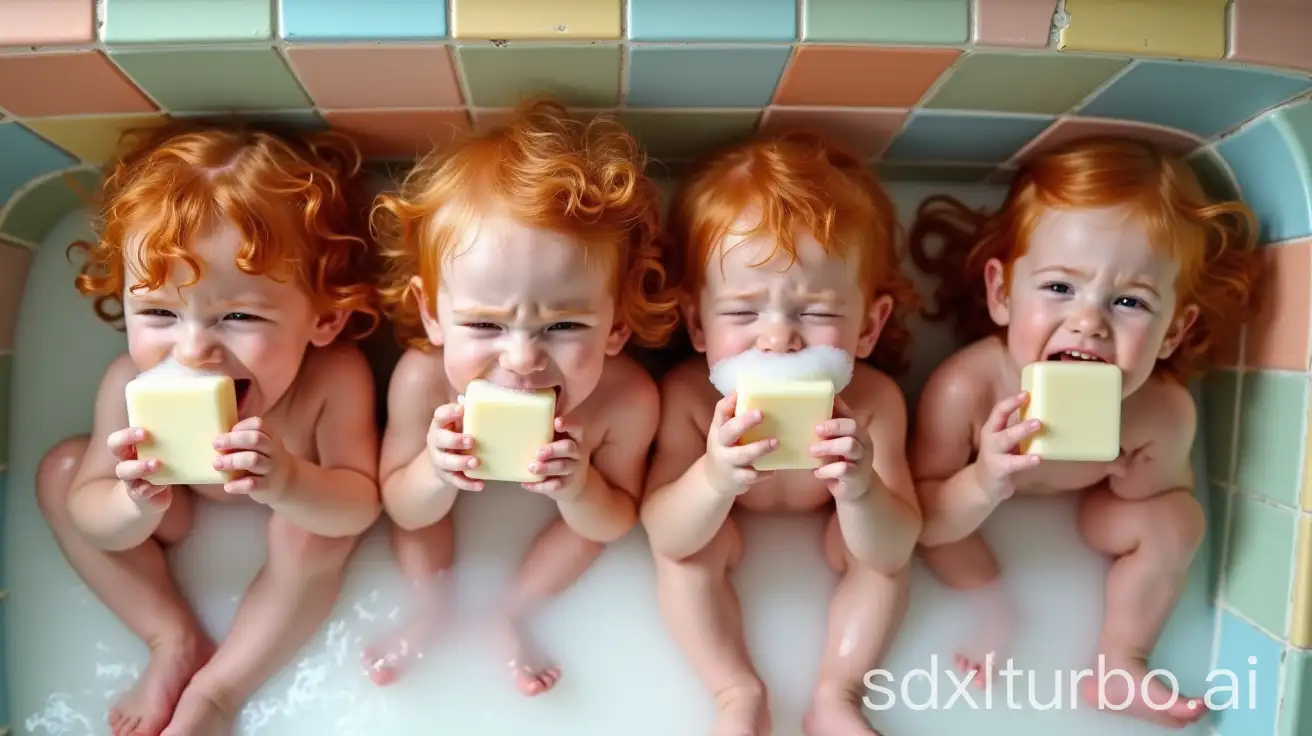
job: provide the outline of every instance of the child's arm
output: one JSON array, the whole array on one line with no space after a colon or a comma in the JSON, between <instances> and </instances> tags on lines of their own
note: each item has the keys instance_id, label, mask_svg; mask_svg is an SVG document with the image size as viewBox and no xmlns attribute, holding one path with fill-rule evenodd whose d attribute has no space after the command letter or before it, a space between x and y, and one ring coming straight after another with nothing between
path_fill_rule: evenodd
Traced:
<instances>
[{"instance_id":1,"label":"child's arm","mask_svg":"<svg viewBox=\"0 0 1312 736\"><path fill-rule=\"evenodd\" d=\"M1131 500L1145 499L1168 491L1181 490L1193 491L1194 480L1191 456L1196 435L1197 411L1193 398L1185 387L1180 384L1154 381L1140 391L1137 397L1142 403L1135 410L1135 415L1143 420L1127 422L1127 433L1134 432L1135 436L1126 436L1130 449L1116 464L1109 481L1110 489L1119 497Z\"/></svg>"},{"instance_id":2,"label":"child's arm","mask_svg":"<svg viewBox=\"0 0 1312 736\"><path fill-rule=\"evenodd\" d=\"M383 505L388 515L398 527L411 531L428 527L444 518L452 509L460 489L453 484L444 482L430 455L428 435L434 424L435 411L444 401L446 384L440 355L411 350L404 354L395 367L388 389L388 419L382 445L379 473L381 478Z\"/></svg>"}]
</instances>

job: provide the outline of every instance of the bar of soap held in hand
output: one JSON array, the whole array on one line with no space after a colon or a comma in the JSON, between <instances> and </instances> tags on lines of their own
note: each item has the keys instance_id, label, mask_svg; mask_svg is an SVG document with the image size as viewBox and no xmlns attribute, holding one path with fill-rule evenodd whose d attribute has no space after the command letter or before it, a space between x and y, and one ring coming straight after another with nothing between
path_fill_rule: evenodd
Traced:
<instances>
[{"instance_id":1,"label":"bar of soap held in hand","mask_svg":"<svg viewBox=\"0 0 1312 736\"><path fill-rule=\"evenodd\" d=\"M540 482L544 477L530 472L528 467L535 461L539 450L553 441L556 397L555 390L549 389L531 391L502 388L480 378L470 382L460 400L463 407L463 433L474 439L472 454L479 459L479 467L465 471L466 476L475 479L520 482Z\"/></svg>"},{"instance_id":2,"label":"bar of soap held in hand","mask_svg":"<svg viewBox=\"0 0 1312 736\"><path fill-rule=\"evenodd\" d=\"M1044 424L1038 434L1021 444L1020 452L1037 455L1047 460L1109 462L1115 460L1120 452L1122 377L1119 367L1108 363L1065 361L1039 361L1022 368L1022 389L1030 393L1028 404L1020 411L1020 421L1038 418Z\"/></svg>"},{"instance_id":3,"label":"bar of soap held in hand","mask_svg":"<svg viewBox=\"0 0 1312 736\"><path fill-rule=\"evenodd\" d=\"M826 379L786 381L781 380L745 381L738 387L735 415L740 416L754 409L762 413L762 422L746 430L739 444L747 444L771 437L778 439L778 447L756 461L752 466L758 470L809 469L820 467L822 459L811 456L810 449L819 439L814 427L832 417L835 395L834 384Z\"/></svg>"},{"instance_id":4,"label":"bar of soap held in hand","mask_svg":"<svg viewBox=\"0 0 1312 736\"><path fill-rule=\"evenodd\" d=\"M157 485L185 484L189 485L222 484L232 479L233 474L214 469L213 460L220 453L212 447L215 438L231 429L239 421L234 380L228 376L189 369L170 360L140 374L126 384L125 393L129 426L143 428L148 434L147 440L137 444L138 459L158 459L162 467L146 479Z\"/></svg>"}]
</instances>

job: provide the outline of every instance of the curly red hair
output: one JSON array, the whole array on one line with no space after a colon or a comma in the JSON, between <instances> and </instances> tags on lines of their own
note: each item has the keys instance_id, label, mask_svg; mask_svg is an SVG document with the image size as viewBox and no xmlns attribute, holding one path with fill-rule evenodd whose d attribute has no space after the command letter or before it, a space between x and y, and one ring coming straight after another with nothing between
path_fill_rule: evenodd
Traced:
<instances>
[{"instance_id":1,"label":"curly red hair","mask_svg":"<svg viewBox=\"0 0 1312 736\"><path fill-rule=\"evenodd\" d=\"M666 250L671 276L684 296L693 299L703 286L705 270L717 243L726 236L745 210L760 210L760 221L742 237L767 234L776 246L766 260L781 252L793 260L797 259L796 231L809 232L827 252L844 258L855 253L860 282L868 300L884 294L893 297L893 310L869 361L887 373L898 374L907 370L911 334L904 322L906 313L919 307L919 294L901 268L903 235L892 200L861 157L818 134L802 130L758 137L718 151L703 159L684 177L671 203L669 235L674 242Z\"/></svg>"},{"instance_id":2,"label":"curly red hair","mask_svg":"<svg viewBox=\"0 0 1312 736\"><path fill-rule=\"evenodd\" d=\"M418 296L410 281L418 274L426 294L437 294L443 262L462 238L464 225L477 217L479 207L494 207L527 224L571 235L587 252L611 269L617 318L630 329L635 344L654 347L665 344L677 323L676 301L664 298L664 271L659 259L660 193L644 172L646 160L634 138L611 115L600 115L585 124L571 118L563 104L540 99L523 103L509 123L426 157L406 176L398 193L379 195L371 221L387 265L381 295L401 341L410 347L430 349L422 327Z\"/></svg>"},{"instance_id":3,"label":"curly red hair","mask_svg":"<svg viewBox=\"0 0 1312 736\"><path fill-rule=\"evenodd\" d=\"M1158 362L1154 372L1184 382L1206 366L1217 343L1235 336L1245 306L1253 306L1262 266L1255 215L1242 201L1211 202L1189 165L1145 142L1113 138L1088 138L1035 158L1019 168L1001 210L991 215L972 210L950 196L931 197L921 204L912 230L911 253L918 268L940 280L935 295L937 309L925 311L930 320L954 320L959 339L970 341L1005 332L989 318L985 293L985 264L994 257L1004 263L1009 279L1011 264L1025 253L1036 224L1046 208L1131 206L1149 229L1154 246L1168 252L1180 266L1177 287L1179 306L1194 305L1200 312L1188 337L1168 359ZM927 239L936 236L944 241L938 253L929 253Z\"/></svg>"},{"instance_id":4,"label":"curly red hair","mask_svg":"<svg viewBox=\"0 0 1312 736\"><path fill-rule=\"evenodd\" d=\"M156 290L167 283L171 267L181 260L192 270L191 285L203 276L203 263L189 250L192 240L226 218L240 231L243 244L237 256L237 266L246 273L293 280L321 311L351 311L355 323L344 334L363 338L381 321L374 288L374 254L365 239L367 204L360 189L361 157L353 142L338 133L280 135L246 126L176 124L127 132L123 138L119 157L110 165L99 193L99 237L96 243L78 242L70 246L88 251L76 284L82 295L93 297L97 315L121 329L123 322L122 297L125 290ZM124 251L139 241L140 273L129 273Z\"/></svg>"}]
</instances>

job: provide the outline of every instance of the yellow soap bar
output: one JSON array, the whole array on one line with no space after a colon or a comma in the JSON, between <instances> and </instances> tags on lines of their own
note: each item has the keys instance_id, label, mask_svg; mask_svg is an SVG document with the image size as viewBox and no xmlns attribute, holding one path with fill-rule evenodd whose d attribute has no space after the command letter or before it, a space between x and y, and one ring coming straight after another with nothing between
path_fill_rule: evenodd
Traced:
<instances>
[{"instance_id":1,"label":"yellow soap bar","mask_svg":"<svg viewBox=\"0 0 1312 736\"><path fill-rule=\"evenodd\" d=\"M1122 373L1117 366L1105 363L1065 361L1042 361L1027 365L1022 371L1022 388L1030 394L1029 403L1021 410L1021 421L1037 417L1044 427L1020 448L1021 452L1059 461L1095 461L1108 462L1116 459L1120 452L1122 388Z\"/></svg>"},{"instance_id":2,"label":"yellow soap bar","mask_svg":"<svg viewBox=\"0 0 1312 736\"><path fill-rule=\"evenodd\" d=\"M213 462L218 452L212 447L215 438L231 429L239 421L233 378L222 375L183 375L153 376L142 375L129 382L125 389L129 426L145 429L149 439L137 445L138 459L159 459L162 468L146 479L157 485L183 484L194 485L225 483L233 477L230 473L213 469Z\"/></svg>"},{"instance_id":3,"label":"yellow soap bar","mask_svg":"<svg viewBox=\"0 0 1312 736\"><path fill-rule=\"evenodd\" d=\"M754 409L762 413L763 421L745 433L739 444L747 444L772 437L778 439L779 447L758 460L753 467L758 470L803 469L819 467L822 459L811 456L810 448L820 439L814 430L817 425L831 418L834 404L834 385L828 380L745 382L737 390L736 415L741 415Z\"/></svg>"},{"instance_id":4,"label":"yellow soap bar","mask_svg":"<svg viewBox=\"0 0 1312 736\"><path fill-rule=\"evenodd\" d=\"M523 482L539 482L544 477L529 472L528 468L535 461L539 450L555 438L554 421L556 396L554 390L523 391L503 388L480 379L470 382L461 401L464 407L463 432L474 439L473 455L479 459L479 467L466 471L468 477L478 479Z\"/></svg>"}]
</instances>

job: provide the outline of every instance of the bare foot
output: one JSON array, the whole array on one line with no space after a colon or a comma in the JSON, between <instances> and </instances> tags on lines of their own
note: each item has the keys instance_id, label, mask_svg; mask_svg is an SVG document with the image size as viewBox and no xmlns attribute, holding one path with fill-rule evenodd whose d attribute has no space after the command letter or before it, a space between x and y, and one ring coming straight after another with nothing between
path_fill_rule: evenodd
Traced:
<instances>
[{"instance_id":1,"label":"bare foot","mask_svg":"<svg viewBox=\"0 0 1312 736\"><path fill-rule=\"evenodd\" d=\"M771 731L771 721L763 685L758 684L751 686L733 687L723 691L716 696L717 713L712 736L768 736Z\"/></svg>"},{"instance_id":2,"label":"bare foot","mask_svg":"<svg viewBox=\"0 0 1312 736\"><path fill-rule=\"evenodd\" d=\"M987 587L966 592L972 599L971 612L974 622L970 637L959 646L954 658L957 668L963 673L970 676L974 684L982 687L986 684L987 672L998 665L1010 643L1016 627L1018 618L1018 605L1013 593L1001 583L995 583Z\"/></svg>"},{"instance_id":3,"label":"bare foot","mask_svg":"<svg viewBox=\"0 0 1312 736\"><path fill-rule=\"evenodd\" d=\"M222 705L210 689L194 682L184 690L172 718L161 736L232 736L235 732L236 713Z\"/></svg>"},{"instance_id":4,"label":"bare foot","mask_svg":"<svg viewBox=\"0 0 1312 736\"><path fill-rule=\"evenodd\" d=\"M862 711L860 700L854 695L846 695L817 693L810 710L803 719L803 731L806 736L878 736L877 732L871 728Z\"/></svg>"},{"instance_id":5,"label":"bare foot","mask_svg":"<svg viewBox=\"0 0 1312 736\"><path fill-rule=\"evenodd\" d=\"M107 721L113 736L158 736L169 721L181 694L191 678L213 654L215 648L208 638L196 632L179 642L161 643L152 649L147 667L130 690L121 697L110 710Z\"/></svg>"},{"instance_id":6,"label":"bare foot","mask_svg":"<svg viewBox=\"0 0 1312 736\"><path fill-rule=\"evenodd\" d=\"M362 664L368 677L377 685L384 686L394 683L418 660L422 658L439 630L447 625L447 612L443 605L448 597L440 579L415 585L412 599L410 603L411 609L402 625L366 645L362 653Z\"/></svg>"},{"instance_id":7,"label":"bare foot","mask_svg":"<svg viewBox=\"0 0 1312 736\"><path fill-rule=\"evenodd\" d=\"M524 695L533 696L548 692L561 678L561 671L533 642L519 622L508 619L502 623L502 629L499 635L502 648L516 686Z\"/></svg>"},{"instance_id":8,"label":"bare foot","mask_svg":"<svg viewBox=\"0 0 1312 736\"><path fill-rule=\"evenodd\" d=\"M1084 678L1081 683L1081 698L1098 709L1117 712L1170 728L1182 728L1196 722L1209 712L1204 698L1189 698L1175 692L1159 679L1154 677L1143 687L1149 670L1144 660L1106 656L1102 671L1106 677L1100 681L1099 670L1095 669L1094 676ZM1132 682L1125 677L1122 672L1132 678Z\"/></svg>"}]
</instances>

